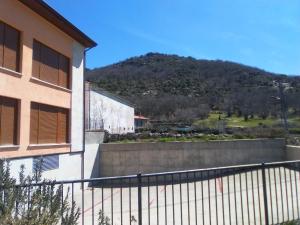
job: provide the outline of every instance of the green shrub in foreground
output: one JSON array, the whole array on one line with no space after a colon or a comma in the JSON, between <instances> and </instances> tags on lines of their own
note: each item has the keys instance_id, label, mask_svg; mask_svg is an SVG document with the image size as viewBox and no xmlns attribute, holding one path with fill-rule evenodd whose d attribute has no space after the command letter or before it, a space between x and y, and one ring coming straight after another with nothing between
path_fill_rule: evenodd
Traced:
<instances>
[{"instance_id":1,"label":"green shrub in foreground","mask_svg":"<svg viewBox=\"0 0 300 225\"><path fill-rule=\"evenodd\" d=\"M54 225L58 224L69 225L76 225L79 217L79 208L77 208L74 202L70 205L68 201L68 193L63 199L62 190L63 192L62 185L47 185L42 183L49 182L45 180L41 183L41 177L40 168L37 168L33 176L29 176L25 177L24 172L24 166L21 167L19 174L19 181L17 186L17 180L11 177L10 166L8 162L0 160L0 225ZM35 183L40 183L41 185L35 187L30 186ZM27 197L30 192L30 198Z\"/></svg>"}]
</instances>

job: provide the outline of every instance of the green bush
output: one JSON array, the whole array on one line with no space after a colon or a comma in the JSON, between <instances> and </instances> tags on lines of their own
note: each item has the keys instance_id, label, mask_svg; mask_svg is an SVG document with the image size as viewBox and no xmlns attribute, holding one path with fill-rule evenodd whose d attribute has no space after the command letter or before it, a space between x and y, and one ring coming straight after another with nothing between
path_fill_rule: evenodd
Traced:
<instances>
[{"instance_id":1,"label":"green bush","mask_svg":"<svg viewBox=\"0 0 300 225\"><path fill-rule=\"evenodd\" d=\"M111 225L110 222L110 218L104 215L103 211L101 209L99 212L98 223L98 225Z\"/></svg>"},{"instance_id":2,"label":"green bush","mask_svg":"<svg viewBox=\"0 0 300 225\"><path fill-rule=\"evenodd\" d=\"M289 132L292 134L300 134L300 128L289 128Z\"/></svg>"},{"instance_id":3,"label":"green bush","mask_svg":"<svg viewBox=\"0 0 300 225\"><path fill-rule=\"evenodd\" d=\"M24 166L21 167L19 174L19 180L18 185L16 179L11 177L9 162L0 160L0 192L1 196L0 201L0 225L54 225L58 224L67 225L76 225L79 217L79 210L76 206L74 201L71 207L67 199L68 199L68 192L64 199L62 194L63 190L62 185L55 186L53 182L46 180L41 181L41 167L36 168L34 175L25 177L24 172ZM39 186L32 186L38 182Z\"/></svg>"}]
</instances>

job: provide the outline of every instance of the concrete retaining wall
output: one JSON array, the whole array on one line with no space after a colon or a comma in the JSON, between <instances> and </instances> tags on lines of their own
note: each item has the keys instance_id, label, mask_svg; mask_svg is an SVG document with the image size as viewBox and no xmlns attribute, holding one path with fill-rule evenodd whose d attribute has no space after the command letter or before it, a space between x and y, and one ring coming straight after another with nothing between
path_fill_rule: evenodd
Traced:
<instances>
[{"instance_id":1,"label":"concrete retaining wall","mask_svg":"<svg viewBox=\"0 0 300 225\"><path fill-rule=\"evenodd\" d=\"M295 160L300 160L300 146L296 146L288 145L286 147L286 159L284 159L290 161Z\"/></svg>"},{"instance_id":2,"label":"concrete retaining wall","mask_svg":"<svg viewBox=\"0 0 300 225\"><path fill-rule=\"evenodd\" d=\"M260 139L256 140L244 140L222 141L196 142L182 142L160 143L141 143L119 144L104 144L100 145L100 176L115 176L142 173L164 172L169 171L216 167L266 162L277 161L281 161L285 159L285 143L284 139Z\"/></svg>"},{"instance_id":3,"label":"concrete retaining wall","mask_svg":"<svg viewBox=\"0 0 300 225\"><path fill-rule=\"evenodd\" d=\"M102 131L86 131L85 134L85 144L98 144L103 143L104 137L104 132Z\"/></svg>"}]
</instances>

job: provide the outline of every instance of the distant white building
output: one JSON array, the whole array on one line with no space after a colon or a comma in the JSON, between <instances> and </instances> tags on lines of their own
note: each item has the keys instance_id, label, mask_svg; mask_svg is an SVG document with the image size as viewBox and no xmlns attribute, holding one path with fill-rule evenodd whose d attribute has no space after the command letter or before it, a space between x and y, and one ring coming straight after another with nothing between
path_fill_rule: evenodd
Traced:
<instances>
[{"instance_id":1,"label":"distant white building","mask_svg":"<svg viewBox=\"0 0 300 225\"><path fill-rule=\"evenodd\" d=\"M134 133L135 129L134 124L134 107L132 104L125 100L102 89L95 87L88 82L86 82L85 105L85 125L87 130L105 130L112 134L119 134Z\"/></svg>"}]
</instances>

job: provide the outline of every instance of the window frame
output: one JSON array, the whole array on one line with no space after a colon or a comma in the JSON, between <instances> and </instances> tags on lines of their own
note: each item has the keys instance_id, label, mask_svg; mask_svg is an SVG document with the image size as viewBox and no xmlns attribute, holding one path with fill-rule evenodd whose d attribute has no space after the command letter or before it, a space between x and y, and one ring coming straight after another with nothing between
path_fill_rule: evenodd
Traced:
<instances>
[{"instance_id":1,"label":"window frame","mask_svg":"<svg viewBox=\"0 0 300 225\"><path fill-rule=\"evenodd\" d=\"M31 80L41 84L55 88L69 92L73 91L72 90L72 58L60 52L41 41L35 38L33 38L32 47L32 65L31 76ZM54 51L57 55L58 53L58 66L57 70L58 76L58 84L53 83L44 79L41 79L40 76L41 55L41 46L43 46L47 48L51 51ZM65 87L59 84L60 76L59 77L60 71L60 58L61 56L65 57L68 61L69 64L68 69L68 80L67 87ZM39 54L39 59L38 64L39 62L39 74L36 74L33 72L34 68L34 44L37 43L40 45Z\"/></svg>"},{"instance_id":2,"label":"window frame","mask_svg":"<svg viewBox=\"0 0 300 225\"><path fill-rule=\"evenodd\" d=\"M16 27L0 19L0 24L1 22L4 26L4 28L7 26L13 29L18 32L18 39L16 55L16 70L11 69L4 66L4 58L3 59L3 65L0 65L0 69L3 71L10 73L10 74L20 76L22 72L22 61L23 59L22 54L23 38L22 31ZM3 41L3 51L2 53L0 52L3 56L4 57L4 46L5 38L5 34L4 32Z\"/></svg>"},{"instance_id":3,"label":"window frame","mask_svg":"<svg viewBox=\"0 0 300 225\"><path fill-rule=\"evenodd\" d=\"M56 170L60 168L60 159L59 155L55 154L54 155L50 155L38 156L34 157L32 161L32 167L33 171L31 172L35 172L38 168L39 170L38 166L40 166L41 172L44 172L49 171ZM55 163L53 165L49 164L51 161Z\"/></svg>"},{"instance_id":4,"label":"window frame","mask_svg":"<svg viewBox=\"0 0 300 225\"><path fill-rule=\"evenodd\" d=\"M71 109L42 103L31 101L30 106L30 120L29 139L29 146L69 146L71 143ZM58 142L59 136L58 138L59 131L59 127L57 122L56 127L56 142L42 142L39 140L39 136L40 120L39 122L40 116L40 107L42 104L42 107L49 107L53 109L56 109L56 120L58 121L58 114L61 110L65 110L67 111L66 116L67 114L66 124L67 122L66 129L66 142ZM33 104L37 105L38 107L38 112L37 131L37 139L35 143L33 143L31 139L32 137L32 112Z\"/></svg>"},{"instance_id":5,"label":"window frame","mask_svg":"<svg viewBox=\"0 0 300 225\"><path fill-rule=\"evenodd\" d=\"M20 122L21 104L21 100L17 98L14 98L6 96L0 95L0 149L3 148L8 148L12 147L14 148L19 146L20 144ZM15 102L16 100L16 109L15 116L16 116L14 124L14 136L13 138L14 140L12 144L2 144L1 141L1 134L2 136L1 127L1 111L2 109L1 98L5 98L14 100Z\"/></svg>"}]
</instances>

